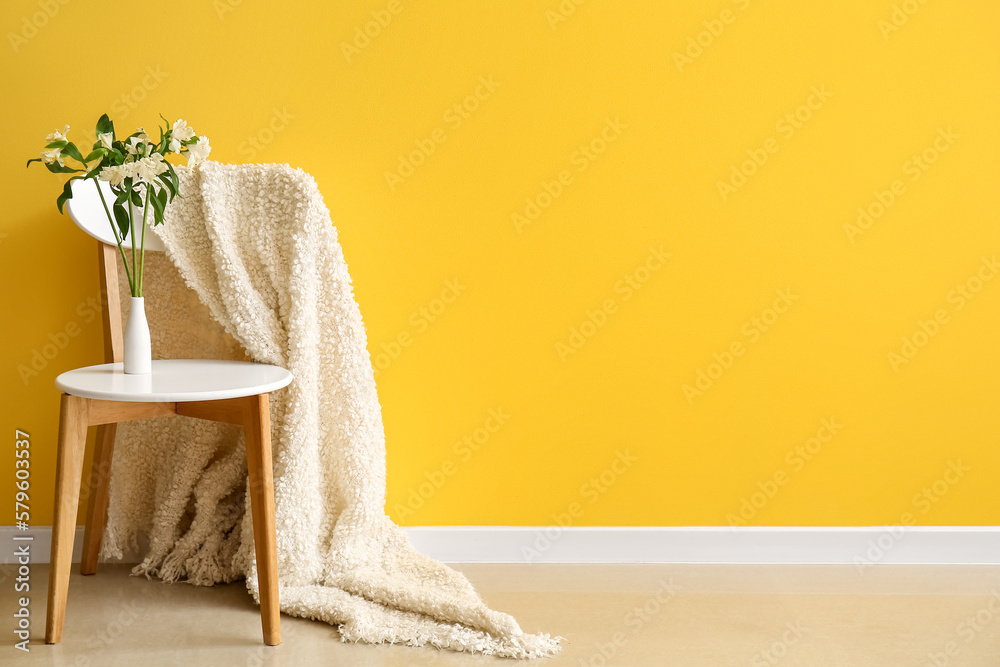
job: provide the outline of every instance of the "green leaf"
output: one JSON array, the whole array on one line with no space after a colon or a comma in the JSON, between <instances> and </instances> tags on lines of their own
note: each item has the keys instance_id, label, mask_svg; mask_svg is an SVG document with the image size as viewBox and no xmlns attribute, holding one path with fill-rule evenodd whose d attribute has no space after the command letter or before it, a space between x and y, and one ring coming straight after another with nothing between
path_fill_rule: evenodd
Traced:
<instances>
[{"instance_id":1,"label":"green leaf","mask_svg":"<svg viewBox=\"0 0 1000 667\"><path fill-rule=\"evenodd\" d=\"M63 147L62 152L67 155L71 158L81 163L86 162L77 147L71 141Z\"/></svg>"},{"instance_id":2,"label":"green leaf","mask_svg":"<svg viewBox=\"0 0 1000 667\"><path fill-rule=\"evenodd\" d=\"M173 193L176 197L179 193L179 180L173 165L168 163L168 173L170 174L170 178L173 185Z\"/></svg>"},{"instance_id":3,"label":"green leaf","mask_svg":"<svg viewBox=\"0 0 1000 667\"><path fill-rule=\"evenodd\" d=\"M41 158L36 158L32 159L29 159L26 164L26 167L31 166L29 165L33 162L42 162Z\"/></svg>"},{"instance_id":4,"label":"green leaf","mask_svg":"<svg viewBox=\"0 0 1000 667\"><path fill-rule=\"evenodd\" d=\"M116 193L116 205L121 205L128 200L130 193L128 189L121 189L117 190L113 189Z\"/></svg>"},{"instance_id":5,"label":"green leaf","mask_svg":"<svg viewBox=\"0 0 1000 667\"><path fill-rule=\"evenodd\" d=\"M150 193L147 190L147 196L154 211L155 217L154 225L159 224L162 220L165 203L166 191L161 189L159 192L154 193Z\"/></svg>"},{"instance_id":6,"label":"green leaf","mask_svg":"<svg viewBox=\"0 0 1000 667\"><path fill-rule=\"evenodd\" d=\"M86 174L85 178L95 178L100 172L103 168L103 164L100 164Z\"/></svg>"},{"instance_id":7,"label":"green leaf","mask_svg":"<svg viewBox=\"0 0 1000 667\"><path fill-rule=\"evenodd\" d=\"M132 204L138 207L143 207L143 202L141 197L137 191L131 191L131 200Z\"/></svg>"},{"instance_id":8,"label":"green leaf","mask_svg":"<svg viewBox=\"0 0 1000 667\"><path fill-rule=\"evenodd\" d=\"M170 196L171 201L175 193L174 194L173 184L171 180L168 172L163 172L165 173L158 174L157 177L164 185Z\"/></svg>"},{"instance_id":9,"label":"green leaf","mask_svg":"<svg viewBox=\"0 0 1000 667\"><path fill-rule=\"evenodd\" d=\"M70 168L69 166L60 165L56 162L52 162L45 165L48 170L53 173L80 173L82 170Z\"/></svg>"},{"instance_id":10,"label":"green leaf","mask_svg":"<svg viewBox=\"0 0 1000 667\"><path fill-rule=\"evenodd\" d=\"M101 134L110 132L113 133L114 129L113 122L109 118L107 114L103 114L98 121L96 127L96 133Z\"/></svg>"},{"instance_id":11,"label":"green leaf","mask_svg":"<svg viewBox=\"0 0 1000 667\"><path fill-rule=\"evenodd\" d=\"M106 148L101 147L99 148L95 148L86 158L83 162L90 162L96 159L101 159L107 152Z\"/></svg>"},{"instance_id":12,"label":"green leaf","mask_svg":"<svg viewBox=\"0 0 1000 667\"><path fill-rule=\"evenodd\" d=\"M116 201L113 207L114 216L115 216L119 230L121 239L124 241L129 231L130 226L128 213L127 212L120 202Z\"/></svg>"},{"instance_id":13,"label":"green leaf","mask_svg":"<svg viewBox=\"0 0 1000 667\"><path fill-rule=\"evenodd\" d=\"M57 206L61 214L63 211L63 206L66 201L72 198L72 182L80 177L74 177L67 180L64 186L62 194L57 199Z\"/></svg>"},{"instance_id":14,"label":"green leaf","mask_svg":"<svg viewBox=\"0 0 1000 667\"><path fill-rule=\"evenodd\" d=\"M69 143L67 140L57 140L46 145L45 148L49 149L56 148L62 148Z\"/></svg>"}]
</instances>

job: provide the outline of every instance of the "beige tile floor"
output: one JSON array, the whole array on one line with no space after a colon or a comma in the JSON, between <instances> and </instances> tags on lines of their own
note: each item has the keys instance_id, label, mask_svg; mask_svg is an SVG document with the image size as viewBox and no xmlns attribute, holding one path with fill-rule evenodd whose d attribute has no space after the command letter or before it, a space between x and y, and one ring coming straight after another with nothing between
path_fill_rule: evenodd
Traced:
<instances>
[{"instance_id":1,"label":"beige tile floor","mask_svg":"<svg viewBox=\"0 0 1000 667\"><path fill-rule=\"evenodd\" d=\"M860 573L852 566L695 565L512 565L458 564L492 606L516 615L525 630L542 630L566 637L564 652L559 658L534 664L575 666L766 667L785 666L1000 667L1000 566L879 566ZM261 646L258 614L242 583L212 588L162 584L128 576L127 566L103 566L97 577L72 576L63 644L49 647L43 643L47 565L33 566L32 643L29 655L12 648L13 591L6 581L0 599L0 665L97 666L213 665L238 667L336 665L355 667L514 664L496 659L408 647L341 644L334 628L318 622L282 617L284 642L280 647Z\"/></svg>"}]
</instances>

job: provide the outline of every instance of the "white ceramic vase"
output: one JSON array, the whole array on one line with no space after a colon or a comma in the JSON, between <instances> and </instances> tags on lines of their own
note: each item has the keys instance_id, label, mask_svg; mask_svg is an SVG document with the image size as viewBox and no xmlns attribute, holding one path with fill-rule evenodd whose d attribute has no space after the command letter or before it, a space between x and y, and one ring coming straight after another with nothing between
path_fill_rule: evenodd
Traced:
<instances>
[{"instance_id":1,"label":"white ceramic vase","mask_svg":"<svg viewBox=\"0 0 1000 667\"><path fill-rule=\"evenodd\" d=\"M149 374L151 370L151 354L150 333L145 313L143 297L132 297L130 307L129 314L124 333L124 357L123 361L124 373L129 374Z\"/></svg>"}]
</instances>

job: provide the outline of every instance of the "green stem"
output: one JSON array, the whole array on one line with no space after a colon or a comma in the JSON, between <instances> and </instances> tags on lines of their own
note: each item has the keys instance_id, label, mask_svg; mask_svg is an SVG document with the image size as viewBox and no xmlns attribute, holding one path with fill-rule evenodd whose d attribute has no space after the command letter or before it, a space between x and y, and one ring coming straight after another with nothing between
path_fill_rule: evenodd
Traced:
<instances>
[{"instance_id":1,"label":"green stem","mask_svg":"<svg viewBox=\"0 0 1000 667\"><path fill-rule=\"evenodd\" d=\"M141 275L137 270L141 268L136 265L135 240L135 235L133 211L133 207L131 197L133 191L130 186L128 202L129 221L131 245L132 267L133 274L135 281L133 285L132 297L141 297Z\"/></svg>"},{"instance_id":2,"label":"green stem","mask_svg":"<svg viewBox=\"0 0 1000 667\"><path fill-rule=\"evenodd\" d=\"M127 279L129 284L131 294L134 288L132 276L130 274L126 256L122 247L123 242L120 236L115 222L108 208L101 188L97 179L93 179L100 196L102 203L112 229L119 250L122 258Z\"/></svg>"},{"instance_id":3,"label":"green stem","mask_svg":"<svg viewBox=\"0 0 1000 667\"><path fill-rule=\"evenodd\" d=\"M140 254L140 260L139 277L138 275L140 297L142 293L144 270L144 243L147 219L151 194L151 189L150 184L146 183L146 196L144 206L141 237Z\"/></svg>"}]
</instances>

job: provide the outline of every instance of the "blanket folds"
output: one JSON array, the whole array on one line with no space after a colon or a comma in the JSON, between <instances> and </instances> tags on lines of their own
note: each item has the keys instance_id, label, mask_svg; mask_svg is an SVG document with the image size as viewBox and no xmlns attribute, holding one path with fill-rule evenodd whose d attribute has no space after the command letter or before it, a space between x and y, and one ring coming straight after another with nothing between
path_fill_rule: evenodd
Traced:
<instances>
[{"instance_id":1,"label":"blanket folds","mask_svg":"<svg viewBox=\"0 0 1000 667\"><path fill-rule=\"evenodd\" d=\"M511 616L489 609L463 575L415 551L402 531L385 514L385 444L379 403L362 320L331 217L311 176L285 165L226 165L209 162L181 174L181 196L168 207L164 225L158 228L168 253L147 253L145 293L155 358L250 359L289 368L296 378L290 386L270 395L281 610L286 614L325 621L338 627L342 641L405 643L514 658L550 657L559 651L559 638L523 632ZM249 591L259 602L242 432L238 428L181 417L120 424L111 473L110 507L102 555L115 559L149 541L135 574L205 586L245 578Z\"/></svg>"}]
</instances>

